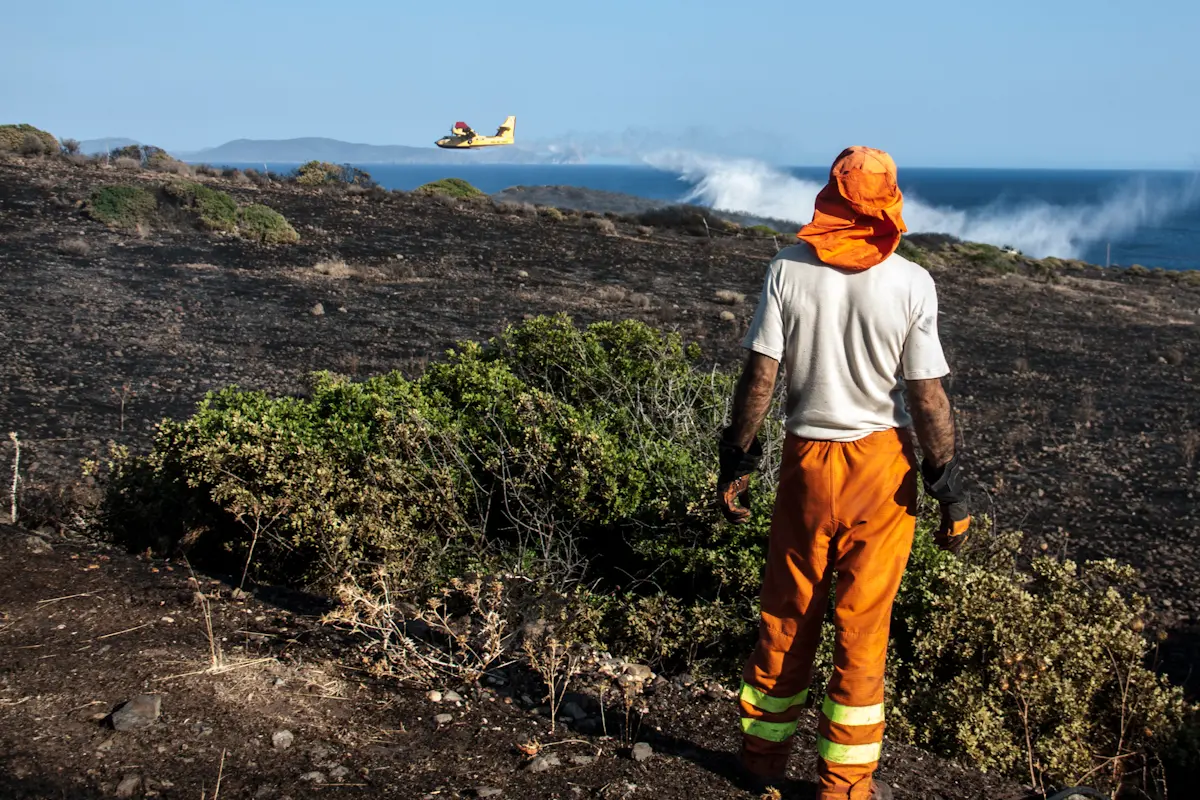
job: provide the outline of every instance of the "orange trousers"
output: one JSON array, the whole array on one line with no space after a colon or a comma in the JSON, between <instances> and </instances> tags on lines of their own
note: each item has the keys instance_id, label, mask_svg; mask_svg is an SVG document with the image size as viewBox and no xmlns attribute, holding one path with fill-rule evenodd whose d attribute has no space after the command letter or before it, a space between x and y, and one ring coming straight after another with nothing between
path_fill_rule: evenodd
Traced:
<instances>
[{"instance_id":1,"label":"orange trousers","mask_svg":"<svg viewBox=\"0 0 1200 800\"><path fill-rule=\"evenodd\" d=\"M783 777L801 712L808 701L814 659L828 605L832 576L836 573L834 668L821 709L818 728L819 800L868 798L881 750L884 727L884 678L892 605L910 554L915 527L917 496L917 464L911 436L899 429L876 433L850 443L802 440L789 434L785 443L762 592L759 640L744 669L739 702L743 735L741 758L747 770L767 778Z\"/></svg>"}]
</instances>

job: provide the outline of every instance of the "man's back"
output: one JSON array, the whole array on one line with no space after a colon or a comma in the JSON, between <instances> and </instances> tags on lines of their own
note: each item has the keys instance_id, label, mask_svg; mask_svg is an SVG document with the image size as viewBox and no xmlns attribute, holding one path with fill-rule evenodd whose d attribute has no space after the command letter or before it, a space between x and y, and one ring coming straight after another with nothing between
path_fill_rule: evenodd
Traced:
<instances>
[{"instance_id":1,"label":"man's back","mask_svg":"<svg viewBox=\"0 0 1200 800\"><path fill-rule=\"evenodd\" d=\"M921 267L895 254L868 269L850 271L823 264L806 243L782 249L771 263L756 313L743 345L784 363L787 379L787 430L800 438L831 441L854 441L874 432L912 424L905 405L903 379L919 380L942 377L949 372L938 338L936 293L932 277Z\"/></svg>"}]
</instances>

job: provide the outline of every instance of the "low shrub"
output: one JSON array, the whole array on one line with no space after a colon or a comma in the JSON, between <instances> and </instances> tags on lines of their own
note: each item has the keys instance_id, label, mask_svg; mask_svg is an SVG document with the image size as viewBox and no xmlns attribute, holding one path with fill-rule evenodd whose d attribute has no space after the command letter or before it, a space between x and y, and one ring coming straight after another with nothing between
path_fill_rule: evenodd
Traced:
<instances>
[{"instance_id":1,"label":"low shrub","mask_svg":"<svg viewBox=\"0 0 1200 800\"><path fill-rule=\"evenodd\" d=\"M298 167L294 174L295 183L307 186L355 185L369 188L376 185L369 173L347 164L339 165L313 160Z\"/></svg>"},{"instance_id":2,"label":"low shrub","mask_svg":"<svg viewBox=\"0 0 1200 800\"><path fill-rule=\"evenodd\" d=\"M970 266L995 272L1008 273L1016 271L1018 263L1016 256L992 245L973 243L965 243L954 246L958 256Z\"/></svg>"},{"instance_id":3,"label":"low shrub","mask_svg":"<svg viewBox=\"0 0 1200 800\"><path fill-rule=\"evenodd\" d=\"M112 226L127 229L134 229L141 225L148 225L156 219L158 208L157 199L151 191L139 186L118 185L103 187L94 191L89 198L87 205L88 212L93 218Z\"/></svg>"},{"instance_id":4,"label":"low shrub","mask_svg":"<svg viewBox=\"0 0 1200 800\"><path fill-rule=\"evenodd\" d=\"M0 152L7 151L21 153L26 149L36 150L35 154L45 154L58 152L60 148L57 139L52 135L45 131L28 124L5 124L0 126Z\"/></svg>"},{"instance_id":5,"label":"low shrub","mask_svg":"<svg viewBox=\"0 0 1200 800\"><path fill-rule=\"evenodd\" d=\"M71 138L61 140L61 152L65 155L78 155L80 152L81 144L78 140Z\"/></svg>"},{"instance_id":6,"label":"low shrub","mask_svg":"<svg viewBox=\"0 0 1200 800\"><path fill-rule=\"evenodd\" d=\"M759 238L775 238L783 235L778 231L765 224L758 224L742 228L747 235Z\"/></svg>"},{"instance_id":7,"label":"low shrub","mask_svg":"<svg viewBox=\"0 0 1200 800\"><path fill-rule=\"evenodd\" d=\"M194 214L202 228L215 231L234 232L238 230L239 222L239 210L236 202L229 194L213 189L206 185L192 181L173 181L164 185L163 190L166 196L180 207Z\"/></svg>"},{"instance_id":8,"label":"low shrub","mask_svg":"<svg viewBox=\"0 0 1200 800\"><path fill-rule=\"evenodd\" d=\"M901 241L897 248L896 253L907 260L926 268L930 266L928 254L922 248L905 237Z\"/></svg>"},{"instance_id":9,"label":"low shrub","mask_svg":"<svg viewBox=\"0 0 1200 800\"><path fill-rule=\"evenodd\" d=\"M374 652L392 664L416 652L402 622L444 608L463 585L501 587L468 595L490 623L462 630L493 631L477 647L458 642L472 675L521 655L505 633L558 607L573 621L562 642L585 643L652 664L714 672L734 681L756 635L756 599L764 566L780 434L778 414L767 415L765 469L753 479L758 514L744 527L725 524L713 508L717 434L724 424L735 376L702 367L700 350L677 337L633 321L597 323L580 329L561 316L534 318L483 343L464 343L413 380L394 372L358 382L321 372L306 396L277 398L232 387L209 395L189 420L161 422L148 455L115 452L101 517L109 535L132 548L187 546L192 559L237 574L321 590L344 601L337 620L376 636ZM990 535L986 519L961 559L935 548L926 507L895 608L888 697L889 735L1038 785L1082 781L1111 788L1136 780L1195 732L1182 694L1146 666L1151 647L1141 629L1147 602L1131 592L1132 571L1109 561L1078 565L1043 557L1021 568L1019 534ZM825 637L817 674L829 675L832 636ZM508 576L493 583L471 576Z\"/></svg>"},{"instance_id":10,"label":"low shrub","mask_svg":"<svg viewBox=\"0 0 1200 800\"><path fill-rule=\"evenodd\" d=\"M237 230L243 236L266 244L285 244L299 242L299 234L281 214L267 206L259 204L253 204L237 209Z\"/></svg>"},{"instance_id":11,"label":"low shrub","mask_svg":"<svg viewBox=\"0 0 1200 800\"><path fill-rule=\"evenodd\" d=\"M26 133L18 149L19 154L25 156L39 156L49 154L51 151L43 140L33 133Z\"/></svg>"},{"instance_id":12,"label":"low shrub","mask_svg":"<svg viewBox=\"0 0 1200 800\"><path fill-rule=\"evenodd\" d=\"M588 227L607 235L616 235L617 231L617 227L612 220L601 217L595 217L586 220Z\"/></svg>"},{"instance_id":13,"label":"low shrub","mask_svg":"<svg viewBox=\"0 0 1200 800\"><path fill-rule=\"evenodd\" d=\"M468 199L485 195L486 194L466 181L458 178L445 178L425 184L415 189L414 193L426 195L435 195L439 194L446 195L460 199Z\"/></svg>"},{"instance_id":14,"label":"low shrub","mask_svg":"<svg viewBox=\"0 0 1200 800\"><path fill-rule=\"evenodd\" d=\"M740 230L740 226L716 215L709 210L701 207L676 205L646 211L637 216L636 221L641 224L653 227L679 230L694 236L707 236L713 233L728 234Z\"/></svg>"},{"instance_id":15,"label":"low shrub","mask_svg":"<svg viewBox=\"0 0 1200 800\"><path fill-rule=\"evenodd\" d=\"M173 180L160 187L157 195L151 189L137 186L111 186L96 190L89 199L88 210L92 217L108 224L127 229L177 224L186 221L204 230L235 234L256 241L270 244L295 242L299 240L298 234L282 215L267 206L251 205L240 207L230 195L194 181Z\"/></svg>"}]
</instances>

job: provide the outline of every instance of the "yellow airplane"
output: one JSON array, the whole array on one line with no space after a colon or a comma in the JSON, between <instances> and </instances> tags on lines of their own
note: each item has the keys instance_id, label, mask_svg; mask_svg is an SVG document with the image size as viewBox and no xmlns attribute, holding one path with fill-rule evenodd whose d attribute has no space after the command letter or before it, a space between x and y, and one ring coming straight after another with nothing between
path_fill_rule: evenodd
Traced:
<instances>
[{"instance_id":1,"label":"yellow airplane","mask_svg":"<svg viewBox=\"0 0 1200 800\"><path fill-rule=\"evenodd\" d=\"M514 143L515 116L508 116L499 128L494 136L480 136L464 122L456 122L452 128L451 135L439 139L435 143L438 147L450 149L463 149L487 146L510 145Z\"/></svg>"}]
</instances>

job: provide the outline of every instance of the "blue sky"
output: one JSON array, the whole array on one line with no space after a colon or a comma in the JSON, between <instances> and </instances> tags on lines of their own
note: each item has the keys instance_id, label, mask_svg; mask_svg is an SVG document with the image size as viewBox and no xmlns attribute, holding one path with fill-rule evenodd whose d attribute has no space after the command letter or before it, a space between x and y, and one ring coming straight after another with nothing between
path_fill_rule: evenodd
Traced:
<instances>
[{"instance_id":1,"label":"blue sky","mask_svg":"<svg viewBox=\"0 0 1200 800\"><path fill-rule=\"evenodd\" d=\"M133 0L8 4L0 34L6 78L0 84L0 115L80 139L123 135L177 150L197 149L237 138L331 137L359 142L428 146L458 118L484 131L515 112L519 140L593 142L632 131L669 145L683 131L682 145L792 164L827 164L844 145L865 144L889 149L903 166L1141 167L1200 168L1200 4L1190 0L1057 0L853 2L662 0L606 0L603 4L516 0L496 4L399 0L251 0L192 3Z\"/></svg>"}]
</instances>

